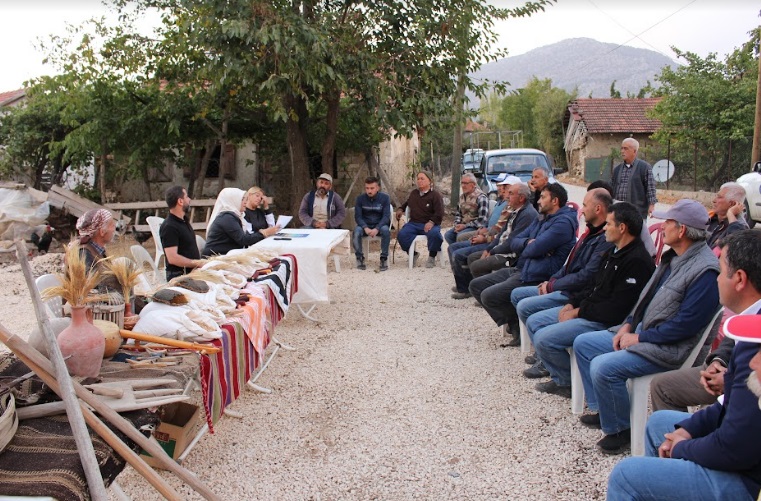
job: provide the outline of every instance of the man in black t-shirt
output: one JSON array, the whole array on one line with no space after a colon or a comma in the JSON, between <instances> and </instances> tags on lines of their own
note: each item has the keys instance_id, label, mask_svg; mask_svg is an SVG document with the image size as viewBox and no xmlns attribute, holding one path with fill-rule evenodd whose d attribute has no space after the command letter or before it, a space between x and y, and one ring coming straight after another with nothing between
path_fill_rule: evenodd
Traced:
<instances>
[{"instance_id":1,"label":"man in black t-shirt","mask_svg":"<svg viewBox=\"0 0 761 501\"><path fill-rule=\"evenodd\" d=\"M170 213L160 227L160 237L166 260L166 277L167 281L187 273L199 265L200 254L196 242L195 234L190 224L185 220L185 216L190 210L190 204L191 200L185 189L180 186L173 186L166 191L166 201Z\"/></svg>"}]
</instances>

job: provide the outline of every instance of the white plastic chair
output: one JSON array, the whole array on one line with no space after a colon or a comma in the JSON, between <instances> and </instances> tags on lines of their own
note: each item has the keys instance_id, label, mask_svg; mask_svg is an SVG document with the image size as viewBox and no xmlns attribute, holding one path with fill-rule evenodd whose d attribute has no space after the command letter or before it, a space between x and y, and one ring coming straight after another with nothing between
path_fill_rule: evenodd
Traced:
<instances>
[{"instance_id":1,"label":"white plastic chair","mask_svg":"<svg viewBox=\"0 0 761 501\"><path fill-rule=\"evenodd\" d=\"M196 243L199 251L199 255L202 254L206 242L204 238L199 235L196 235Z\"/></svg>"},{"instance_id":2,"label":"white plastic chair","mask_svg":"<svg viewBox=\"0 0 761 501\"><path fill-rule=\"evenodd\" d=\"M58 318L63 317L63 310L62 299L59 295L44 302L50 318ZM38 290L41 294L47 288L61 285L59 278L54 274L47 274L39 277L34 281Z\"/></svg>"},{"instance_id":3,"label":"white plastic chair","mask_svg":"<svg viewBox=\"0 0 761 501\"><path fill-rule=\"evenodd\" d=\"M140 245L133 245L130 249L133 256L139 268L145 270L147 264L150 269L149 272L143 272L141 280L141 288L145 288L146 291L152 288L165 283L165 275L159 272L154 261L146 249Z\"/></svg>"},{"instance_id":4,"label":"white plastic chair","mask_svg":"<svg viewBox=\"0 0 761 501\"><path fill-rule=\"evenodd\" d=\"M520 342L521 344L521 353L529 353L531 350L533 345L527 331L525 324L519 319Z\"/></svg>"},{"instance_id":5,"label":"white plastic chair","mask_svg":"<svg viewBox=\"0 0 761 501\"><path fill-rule=\"evenodd\" d=\"M652 379L658 374L652 374L627 380L627 388L629 393L630 405L631 449L632 456L643 456L645 451L644 440L645 428L648 416L648 404L650 384ZM680 368L682 369L692 367L707 338L717 322L721 322L722 318L723 308L719 308L702 333L700 339Z\"/></svg>"},{"instance_id":6,"label":"white plastic chair","mask_svg":"<svg viewBox=\"0 0 761 501\"><path fill-rule=\"evenodd\" d=\"M630 403L631 451L632 456L644 456L644 432L647 419L648 403L650 382L658 373L627 380L627 388L629 393ZM571 373L572 395L571 409L573 414L583 414L584 402L584 390L581 376L573 348L567 348L571 358ZM719 308L702 332L699 340L683 364L680 368L691 368L716 322L721 322L723 309Z\"/></svg>"},{"instance_id":7,"label":"white plastic chair","mask_svg":"<svg viewBox=\"0 0 761 501\"><path fill-rule=\"evenodd\" d=\"M371 237L367 236L362 238L363 250L363 254L366 258L369 254L370 242L375 241L380 242L381 240L380 234L379 236ZM390 209L391 218L393 219L394 211L393 207L391 204Z\"/></svg>"},{"instance_id":8,"label":"white plastic chair","mask_svg":"<svg viewBox=\"0 0 761 501\"><path fill-rule=\"evenodd\" d=\"M160 229L161 225L164 221L164 218L159 217L155 216L150 216L146 218L146 219L151 231L155 246L155 264L158 269L161 258L164 254L163 248L160 237Z\"/></svg>"},{"instance_id":9,"label":"white plastic chair","mask_svg":"<svg viewBox=\"0 0 761 501\"><path fill-rule=\"evenodd\" d=\"M413 241L410 247L409 252L408 268L412 270L414 263L414 254L417 244L421 242L427 245L427 237L424 235L417 235ZM437 257L440 261L440 265L443 269L445 266L444 256L445 254L443 244L441 250L438 252ZM409 207L407 207L405 211L405 217L406 221L409 221Z\"/></svg>"}]
</instances>

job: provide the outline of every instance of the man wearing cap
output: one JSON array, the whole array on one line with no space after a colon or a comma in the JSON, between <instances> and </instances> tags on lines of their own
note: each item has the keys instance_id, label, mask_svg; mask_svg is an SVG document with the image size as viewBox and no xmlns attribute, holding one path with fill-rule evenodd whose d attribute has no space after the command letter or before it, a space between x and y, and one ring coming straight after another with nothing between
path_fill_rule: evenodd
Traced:
<instances>
[{"instance_id":1,"label":"man wearing cap","mask_svg":"<svg viewBox=\"0 0 761 501\"><path fill-rule=\"evenodd\" d=\"M167 189L164 197L169 208L169 215L161 225L159 233L166 260L166 280L168 281L189 272L200 264L200 255L192 225L185 219L191 208L190 206L191 200L183 186L174 186Z\"/></svg>"},{"instance_id":2,"label":"man wearing cap","mask_svg":"<svg viewBox=\"0 0 761 501\"><path fill-rule=\"evenodd\" d=\"M320 229L335 229L340 227L345 217L345 207L343 201L339 195L331 189L333 180L331 175L325 173L321 173L316 182L316 189L312 190L305 195L302 200L299 211L299 218L305 228Z\"/></svg>"},{"instance_id":3,"label":"man wearing cap","mask_svg":"<svg viewBox=\"0 0 761 501\"><path fill-rule=\"evenodd\" d=\"M613 247L612 243L607 242L605 236L605 227L608 210L612 203L611 195L603 187L586 191L582 206L587 228L576 244L564 266L548 279L537 286L520 287L512 291L511 301L517 312L519 320L526 324L528 317L535 313L552 308L564 306L568 302L570 295L594 283L596 274L600 267L602 257L605 252ZM546 377L548 373L539 360L534 362L534 366L525 371L524 375L531 378ZM520 346L520 337L516 331L506 346Z\"/></svg>"},{"instance_id":4,"label":"man wearing cap","mask_svg":"<svg viewBox=\"0 0 761 501\"><path fill-rule=\"evenodd\" d=\"M486 228L489 214L489 202L488 197L477 187L475 175L468 173L461 176L461 192L458 207L454 219L454 227L447 231L444 236L445 241L450 245L456 242L459 234L464 233L471 233L481 228Z\"/></svg>"},{"instance_id":5,"label":"man wearing cap","mask_svg":"<svg viewBox=\"0 0 761 501\"><path fill-rule=\"evenodd\" d=\"M646 456L629 458L616 465L609 478L607 495L609 500L626 499L725 499L752 501L758 498L761 485L761 412L757 395L751 389L758 381L758 374L750 371L759 368L761 333L758 315L761 311L761 235L749 229L729 236L721 252L718 286L722 304L728 309L740 313L726 322L725 333L737 341L725 378L724 400L692 414L674 411L657 411L649 418L645 435ZM750 323L748 314L754 317Z\"/></svg>"},{"instance_id":6,"label":"man wearing cap","mask_svg":"<svg viewBox=\"0 0 761 501\"><path fill-rule=\"evenodd\" d=\"M469 254L479 253L486 249L492 241L504 232L512 211L509 203L505 203L496 223L488 228L480 228L474 232L468 241L450 243L448 250L452 270L455 280L452 297L454 299L464 299L470 297L468 285L472 277L467 263ZM522 182L515 176L506 176L501 182L497 183L498 194L503 201L508 202L509 187L514 184Z\"/></svg>"},{"instance_id":7,"label":"man wearing cap","mask_svg":"<svg viewBox=\"0 0 761 501\"><path fill-rule=\"evenodd\" d=\"M663 256L661 263L641 293L636 304L624 323L611 329L585 333L575 339L573 347L586 394L588 407L594 413L581 416L580 421L587 426L600 427L605 435L596 445L601 452L608 454L621 454L630 444L630 404L626 383L627 379L679 368L699 340L700 334L719 308L719 295L716 283L719 267L718 260L705 243L708 213L698 201L682 199L666 212L654 212L653 217L665 219L663 226L664 242L671 247Z\"/></svg>"},{"instance_id":8,"label":"man wearing cap","mask_svg":"<svg viewBox=\"0 0 761 501\"><path fill-rule=\"evenodd\" d=\"M502 232L498 237L493 238L486 249L481 252L473 252L468 257L468 265L470 274L475 278L479 277L515 264L520 253L511 249L512 239L532 224L537 219L538 214L531 203L531 193L530 188L527 184L512 180L516 183L511 185L507 190L508 202L511 212Z\"/></svg>"}]
</instances>

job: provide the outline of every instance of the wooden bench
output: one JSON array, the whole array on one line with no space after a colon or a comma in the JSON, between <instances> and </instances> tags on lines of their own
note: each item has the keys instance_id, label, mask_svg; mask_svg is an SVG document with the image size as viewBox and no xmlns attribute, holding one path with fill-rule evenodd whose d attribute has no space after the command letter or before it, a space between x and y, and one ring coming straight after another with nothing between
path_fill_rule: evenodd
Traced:
<instances>
[{"instance_id":1,"label":"wooden bench","mask_svg":"<svg viewBox=\"0 0 761 501\"><path fill-rule=\"evenodd\" d=\"M165 201L150 201L146 202L113 203L104 205L118 215L117 219L122 217L126 213L135 214L132 218L134 231L141 232L150 232L150 228L145 219L150 216L154 216L166 218L169 211ZM191 200L191 210L189 216L193 230L205 232L215 203L217 199L205 199L195 200ZM196 221L196 215L203 211L202 220Z\"/></svg>"}]
</instances>

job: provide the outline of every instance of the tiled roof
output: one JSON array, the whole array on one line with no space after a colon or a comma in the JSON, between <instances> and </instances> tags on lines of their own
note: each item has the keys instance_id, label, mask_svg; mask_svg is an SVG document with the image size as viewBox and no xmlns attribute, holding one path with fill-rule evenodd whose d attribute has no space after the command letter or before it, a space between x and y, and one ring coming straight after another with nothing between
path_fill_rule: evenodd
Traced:
<instances>
[{"instance_id":1,"label":"tiled roof","mask_svg":"<svg viewBox=\"0 0 761 501\"><path fill-rule=\"evenodd\" d=\"M645 112L656 105L660 98L604 99L584 98L571 101L566 112L564 123L568 124L570 120L582 121L589 133L654 133L661 125L660 121L646 117Z\"/></svg>"},{"instance_id":2,"label":"tiled roof","mask_svg":"<svg viewBox=\"0 0 761 501\"><path fill-rule=\"evenodd\" d=\"M469 119L466 122L464 129L464 133L465 132L486 131L489 128L487 126L480 124Z\"/></svg>"},{"instance_id":3,"label":"tiled roof","mask_svg":"<svg viewBox=\"0 0 761 501\"><path fill-rule=\"evenodd\" d=\"M0 93L0 107L4 106L13 102L23 97L26 93L26 89L19 89L12 91L4 92Z\"/></svg>"}]
</instances>

